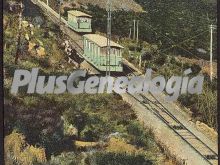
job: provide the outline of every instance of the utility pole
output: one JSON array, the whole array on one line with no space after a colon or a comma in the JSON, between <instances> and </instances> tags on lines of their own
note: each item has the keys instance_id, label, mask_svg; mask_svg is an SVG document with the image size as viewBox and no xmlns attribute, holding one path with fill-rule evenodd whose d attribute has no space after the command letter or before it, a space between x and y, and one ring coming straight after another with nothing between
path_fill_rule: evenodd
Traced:
<instances>
[{"instance_id":1,"label":"utility pole","mask_svg":"<svg viewBox=\"0 0 220 165\"><path fill-rule=\"evenodd\" d=\"M212 83L213 77L213 49L212 51L213 45L213 31L215 28L215 26L214 25L210 25L210 79Z\"/></svg>"},{"instance_id":2,"label":"utility pole","mask_svg":"<svg viewBox=\"0 0 220 165\"><path fill-rule=\"evenodd\" d=\"M136 48L138 46L139 38L139 20L137 20L137 32L136 41L137 43ZM140 54L139 59L139 66L141 69L142 59L142 54ZM136 53L136 49L135 47L135 51Z\"/></svg>"},{"instance_id":3,"label":"utility pole","mask_svg":"<svg viewBox=\"0 0 220 165\"><path fill-rule=\"evenodd\" d=\"M108 0L107 5L108 18L107 19L107 49L106 64L106 76L109 76L110 77L111 68L110 63L111 65L111 22L112 24L111 19L111 11L112 13L111 6L111 0Z\"/></svg>"},{"instance_id":4,"label":"utility pole","mask_svg":"<svg viewBox=\"0 0 220 165\"><path fill-rule=\"evenodd\" d=\"M133 39L135 40L136 27L136 20L134 20L134 26Z\"/></svg>"},{"instance_id":5,"label":"utility pole","mask_svg":"<svg viewBox=\"0 0 220 165\"><path fill-rule=\"evenodd\" d=\"M137 38L136 39L138 44L139 38L139 20L137 20L137 37L136 35Z\"/></svg>"}]
</instances>

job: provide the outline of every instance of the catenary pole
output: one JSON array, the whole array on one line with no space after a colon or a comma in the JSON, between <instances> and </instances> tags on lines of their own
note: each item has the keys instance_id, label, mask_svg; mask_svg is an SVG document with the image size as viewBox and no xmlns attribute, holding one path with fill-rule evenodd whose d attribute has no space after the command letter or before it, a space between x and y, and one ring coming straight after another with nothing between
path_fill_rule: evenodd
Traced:
<instances>
[{"instance_id":1,"label":"catenary pole","mask_svg":"<svg viewBox=\"0 0 220 165\"><path fill-rule=\"evenodd\" d=\"M134 27L133 36L133 40L135 40L135 37L136 33L135 35L136 31L136 20L134 20Z\"/></svg>"},{"instance_id":2,"label":"catenary pole","mask_svg":"<svg viewBox=\"0 0 220 165\"><path fill-rule=\"evenodd\" d=\"M108 18L107 19L107 49L106 64L106 76L109 76L110 78L111 66L111 26L112 22L111 21L111 11L112 13L111 4L111 0L108 0L107 5Z\"/></svg>"},{"instance_id":3,"label":"catenary pole","mask_svg":"<svg viewBox=\"0 0 220 165\"><path fill-rule=\"evenodd\" d=\"M213 32L214 26L212 25L210 25L210 79L212 83L213 77Z\"/></svg>"}]
</instances>

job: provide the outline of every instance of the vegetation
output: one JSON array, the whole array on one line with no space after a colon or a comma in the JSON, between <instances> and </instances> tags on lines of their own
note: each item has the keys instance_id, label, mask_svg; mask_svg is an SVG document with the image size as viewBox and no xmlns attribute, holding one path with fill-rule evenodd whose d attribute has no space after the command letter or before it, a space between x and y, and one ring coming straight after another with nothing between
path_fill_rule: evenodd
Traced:
<instances>
[{"instance_id":1,"label":"vegetation","mask_svg":"<svg viewBox=\"0 0 220 165\"><path fill-rule=\"evenodd\" d=\"M12 164L18 164L29 165L35 163L42 163L46 162L46 158L45 151L43 148L36 148L26 143L25 138L22 134L16 133L18 132L13 131L10 135L6 136L4 140L5 156L5 164L9 165Z\"/></svg>"},{"instance_id":2,"label":"vegetation","mask_svg":"<svg viewBox=\"0 0 220 165\"><path fill-rule=\"evenodd\" d=\"M18 46L16 37L19 32L17 14L11 13L5 8L4 15L4 62L5 116L5 152L7 164L59 164L63 165L74 164L95 164L99 165L106 164L112 165L117 164L125 165L134 164L155 164L159 161L158 153L162 153L155 143L153 133L145 128L137 122L136 116L129 105L124 102L121 97L115 94L109 95L105 94L95 95L77 95L63 94L58 97L54 95L45 95L41 96L34 94L26 95L27 88L22 88L16 96L10 94L10 90L15 69L20 68L30 70L34 67L40 68L40 74L49 75L67 75L73 71L73 66L67 63L66 56L60 45L65 36L58 30L59 28L41 16L34 19L26 16L25 20L34 25L33 30L29 27L22 26L21 33L21 43L19 47L22 52L19 57L18 64L15 64L15 57ZM167 6L168 2L150 2L138 1L147 11L147 13L138 13L121 10L113 12L113 38L125 46L125 50L124 57L138 66L140 56L142 58L141 69L150 67L159 74L163 74L167 78L174 74L181 75L183 70L191 67L195 74L200 73L201 69L198 65L194 65L181 62L174 56L178 54L189 56L192 51L196 58L196 48L202 48L208 51L208 42L207 35L203 35L178 46L174 45L196 34L195 31L200 32L206 31L206 24L214 23L215 16L212 12L212 5L208 6L206 1L196 4L201 5L201 9L198 13L194 7L189 7L185 1L177 2L169 2L170 6ZM194 117L217 129L216 82L210 83L206 75L206 87L203 94L199 97L194 95L190 95L182 96L179 100L183 105L189 107L194 113ZM106 26L106 11L96 6L88 5L87 11L94 16L93 27L97 32L105 32ZM140 30L141 34L139 43L131 39L128 39L129 31L128 27L132 27L132 19L140 19ZM96 146L77 148L75 141L84 142L93 142L99 144ZM200 15L201 12L208 13L208 18L205 22L201 20L204 15ZM173 47L166 52L160 51L168 47ZM192 27L187 26L190 21ZM182 29L176 29L181 25ZM42 48L40 54L38 48ZM55 2L54 7L58 6ZM183 49L187 47L187 51ZM207 58L206 54L203 58ZM179 21L172 21L174 19Z\"/></svg>"},{"instance_id":3,"label":"vegetation","mask_svg":"<svg viewBox=\"0 0 220 165\"><path fill-rule=\"evenodd\" d=\"M138 67L140 63L140 57L142 61L140 69L144 72L146 68L152 68L158 75L164 75L167 79L173 75L181 75L185 69L191 68L194 76L195 75L202 73L203 69L198 63L192 64L178 59L178 56L184 56L189 58L209 60L209 44L210 40L209 29L209 25L216 24L216 2L205 0L201 0L194 2L184 1L172 1L168 0L158 1L135 0L140 4L147 13L138 13L122 10L114 11L112 15L112 27L113 39L121 43L125 48L123 56ZM179 98L179 102L184 106L188 107L193 113L194 119L204 122L217 130L217 111L216 92L217 88L216 83L217 81L215 77L212 83L209 81L209 75L205 74L205 80L206 84L203 95L199 96L191 95L184 95ZM85 11L89 11L93 18L93 23L92 25L95 32L99 32L106 33L106 28L107 12L97 6L89 5L87 9L80 9ZM133 19L139 20L139 42L132 39L133 35L133 30L132 33L131 38L129 38L129 29L133 29ZM213 48L214 58L216 61L217 53L217 39L215 34L214 36L214 44ZM207 104L207 100L211 100L212 104ZM203 49L204 51L200 53L199 49ZM209 107L209 113L205 110Z\"/></svg>"},{"instance_id":4,"label":"vegetation","mask_svg":"<svg viewBox=\"0 0 220 165\"><path fill-rule=\"evenodd\" d=\"M96 159L100 162L101 156L95 154L97 152L104 155L108 155L107 152L109 138L115 134L120 141L115 141L115 145L120 144L121 140L126 142L121 144L122 147L130 146L142 152L133 155L128 153L124 155L124 160L136 159L140 159L140 161L151 162L151 164L157 161L156 154L161 152L153 139L153 134L138 124L136 116L130 106L123 101L120 96L114 94L110 95L105 94L97 95L88 95L84 94L80 95L63 94L58 97L54 95L48 95L26 94L27 87L22 88L16 96L11 94L10 90L15 69L20 68L30 70L34 67L40 68L40 74L47 75L51 74L56 75L67 75L73 71L72 66L67 63L61 47L61 41L64 37L51 22L46 22L40 26L34 25L32 35L29 27L22 26L21 33L22 51L17 64L14 63L16 48L17 50L17 38L14 38L19 30L17 26L18 22L16 15L6 11L4 17L5 22L4 37L4 48L5 100L5 137L6 143L5 152L8 156L7 161L12 163L15 161L30 164L81 164L79 163L90 161L90 152L91 150L95 153L91 158L91 161ZM96 147L91 147L77 148L77 144L81 142L92 142L101 143ZM32 44L36 44L44 49L44 55L39 55L37 51L34 47L30 48ZM145 135L136 134L140 138L136 141L135 133L130 132L131 127L138 130ZM115 151L110 153L116 155L114 160L117 162L121 155ZM28 17L24 19L29 23L35 24L33 20ZM148 155L142 156L146 150ZM71 129L75 131L68 133ZM26 38L28 33L29 39ZM83 156L82 151L86 154Z\"/></svg>"},{"instance_id":5,"label":"vegetation","mask_svg":"<svg viewBox=\"0 0 220 165\"><path fill-rule=\"evenodd\" d=\"M149 165L153 164L152 162L146 159L144 155L127 154L125 153L114 153L108 152L106 153L96 153L88 158L87 159L88 164L103 165L135 165L133 164L140 165L145 165L143 164Z\"/></svg>"},{"instance_id":6,"label":"vegetation","mask_svg":"<svg viewBox=\"0 0 220 165\"><path fill-rule=\"evenodd\" d=\"M216 131L218 127L217 123L217 92L216 90L212 90L209 88L211 87L206 84L204 87L204 89L202 95L184 95L179 98L179 101L185 106L189 108L190 108L193 113L193 117L198 120L201 121L202 121L207 124L211 127L215 128Z\"/></svg>"},{"instance_id":7,"label":"vegetation","mask_svg":"<svg viewBox=\"0 0 220 165\"><path fill-rule=\"evenodd\" d=\"M64 0L62 6L64 8L70 9L72 7L82 7L87 8L87 5L91 4L96 5L103 9L106 9L106 1L104 0L98 0L100 1L94 0L78 0L74 1ZM143 11L142 7L133 0L124 0L120 1L112 1L112 10L120 10L122 9L128 11L142 12ZM54 8L57 12L59 10L58 8L57 1L55 0L51 0L50 2L50 6ZM46 4L46 0L42 0L45 2Z\"/></svg>"},{"instance_id":8,"label":"vegetation","mask_svg":"<svg viewBox=\"0 0 220 165\"><path fill-rule=\"evenodd\" d=\"M196 2L180 1L171 1L167 0L159 1L147 1L137 0L137 2L143 6L147 13L138 13L123 11L115 11L113 14L112 26L112 30L113 34L122 37L129 37L129 28L133 28L133 19L139 20L139 33L141 34L139 37L140 40L149 42L149 43L158 45L159 49L166 53L179 54L190 57L208 58L209 53L203 54L198 52L197 49L201 48L206 50L207 53L209 49L209 24L216 24L216 4L201 0ZM88 10L90 11L95 18L93 22L93 28L98 31L105 32L106 30L106 11L101 9L96 6L89 6ZM214 52L216 58L216 49L217 43L215 38Z\"/></svg>"}]
</instances>

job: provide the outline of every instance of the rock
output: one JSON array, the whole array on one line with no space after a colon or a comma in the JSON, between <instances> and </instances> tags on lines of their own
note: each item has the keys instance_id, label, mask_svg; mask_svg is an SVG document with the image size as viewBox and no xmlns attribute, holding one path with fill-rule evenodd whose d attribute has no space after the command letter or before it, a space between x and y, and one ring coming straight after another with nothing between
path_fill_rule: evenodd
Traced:
<instances>
[{"instance_id":1,"label":"rock","mask_svg":"<svg viewBox=\"0 0 220 165\"><path fill-rule=\"evenodd\" d=\"M116 133L112 133L107 137L109 138L116 137L120 137L122 135L118 132L114 132Z\"/></svg>"},{"instance_id":2,"label":"rock","mask_svg":"<svg viewBox=\"0 0 220 165\"><path fill-rule=\"evenodd\" d=\"M33 19L33 23L34 25L39 27L44 24L44 21L42 17L38 16Z\"/></svg>"},{"instance_id":3,"label":"rock","mask_svg":"<svg viewBox=\"0 0 220 165\"><path fill-rule=\"evenodd\" d=\"M208 136L212 141L217 141L218 137L218 133L212 128L209 127L209 126L202 122L198 121L196 121L196 125L197 129L198 129Z\"/></svg>"},{"instance_id":4,"label":"rock","mask_svg":"<svg viewBox=\"0 0 220 165\"><path fill-rule=\"evenodd\" d=\"M30 28L34 28L34 25L33 24L29 24Z\"/></svg>"},{"instance_id":5,"label":"rock","mask_svg":"<svg viewBox=\"0 0 220 165\"><path fill-rule=\"evenodd\" d=\"M28 42L30 40L29 36L26 32L25 37L25 38Z\"/></svg>"},{"instance_id":6,"label":"rock","mask_svg":"<svg viewBox=\"0 0 220 165\"><path fill-rule=\"evenodd\" d=\"M22 27L27 28L29 25L30 24L26 21L22 21Z\"/></svg>"},{"instance_id":7,"label":"rock","mask_svg":"<svg viewBox=\"0 0 220 165\"><path fill-rule=\"evenodd\" d=\"M48 32L49 36L53 37L54 35L54 33L50 31L49 30L49 34Z\"/></svg>"},{"instance_id":8,"label":"rock","mask_svg":"<svg viewBox=\"0 0 220 165\"><path fill-rule=\"evenodd\" d=\"M29 47L28 51L30 52L36 45L37 44L33 43L29 42Z\"/></svg>"},{"instance_id":9,"label":"rock","mask_svg":"<svg viewBox=\"0 0 220 165\"><path fill-rule=\"evenodd\" d=\"M45 49L44 48L40 46L40 47L36 49L38 56L45 56L46 52L45 54Z\"/></svg>"},{"instance_id":10,"label":"rock","mask_svg":"<svg viewBox=\"0 0 220 165\"><path fill-rule=\"evenodd\" d=\"M43 42L38 39L37 40L40 46L43 46L44 45Z\"/></svg>"},{"instance_id":11,"label":"rock","mask_svg":"<svg viewBox=\"0 0 220 165\"><path fill-rule=\"evenodd\" d=\"M6 28L7 28L9 20L8 21L8 17L4 16L3 21L3 27Z\"/></svg>"}]
</instances>

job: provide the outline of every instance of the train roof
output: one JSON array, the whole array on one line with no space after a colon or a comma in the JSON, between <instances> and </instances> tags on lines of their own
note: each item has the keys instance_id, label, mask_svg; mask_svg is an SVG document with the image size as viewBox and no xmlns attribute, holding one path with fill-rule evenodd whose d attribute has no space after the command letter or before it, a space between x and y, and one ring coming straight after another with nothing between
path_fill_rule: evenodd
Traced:
<instances>
[{"instance_id":1,"label":"train roof","mask_svg":"<svg viewBox=\"0 0 220 165\"><path fill-rule=\"evenodd\" d=\"M69 11L68 12L68 13L76 17L88 17L92 18L92 16L90 15L77 10L71 10Z\"/></svg>"},{"instance_id":2,"label":"train roof","mask_svg":"<svg viewBox=\"0 0 220 165\"><path fill-rule=\"evenodd\" d=\"M100 47L107 47L107 38L98 34L88 34L84 35L84 37L95 43ZM118 44L113 41L110 42L111 47L117 47L123 49L124 47Z\"/></svg>"}]
</instances>

